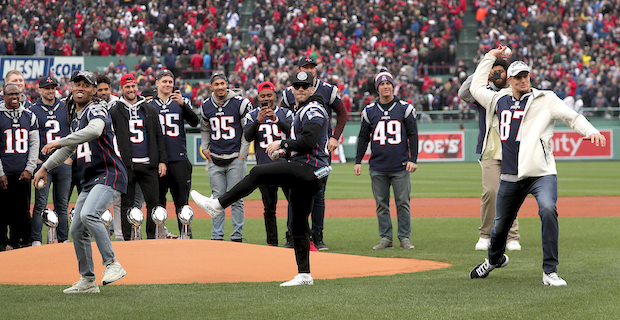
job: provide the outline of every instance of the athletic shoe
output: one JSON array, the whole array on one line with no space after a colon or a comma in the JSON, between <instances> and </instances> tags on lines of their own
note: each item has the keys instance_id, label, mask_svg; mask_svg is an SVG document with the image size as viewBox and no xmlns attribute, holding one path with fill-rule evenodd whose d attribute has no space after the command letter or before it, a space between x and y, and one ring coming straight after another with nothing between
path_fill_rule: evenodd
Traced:
<instances>
[{"instance_id":1,"label":"athletic shoe","mask_svg":"<svg viewBox=\"0 0 620 320\"><path fill-rule=\"evenodd\" d=\"M514 240L507 242L506 247L507 250L514 251L519 251L521 250L521 246L519 242L515 240Z\"/></svg>"},{"instance_id":2,"label":"athletic shoe","mask_svg":"<svg viewBox=\"0 0 620 320\"><path fill-rule=\"evenodd\" d=\"M14 249L12 245L8 244L7 244L5 248L6 251L9 251Z\"/></svg>"},{"instance_id":3,"label":"athletic shoe","mask_svg":"<svg viewBox=\"0 0 620 320\"><path fill-rule=\"evenodd\" d=\"M560 277L558 276L556 272L547 273L543 272L542 284L544 285L555 286L567 286L567 282Z\"/></svg>"},{"instance_id":4,"label":"athletic shoe","mask_svg":"<svg viewBox=\"0 0 620 320\"><path fill-rule=\"evenodd\" d=\"M75 283L70 287L66 289L63 290L63 293L69 294L70 293L100 293L100 290L98 285L95 280L87 280L86 278L82 277L81 277L79 281Z\"/></svg>"},{"instance_id":5,"label":"athletic shoe","mask_svg":"<svg viewBox=\"0 0 620 320\"><path fill-rule=\"evenodd\" d=\"M330 249L325 245L323 241L319 241L316 243L314 243L317 250L320 251L325 251Z\"/></svg>"},{"instance_id":6,"label":"athletic shoe","mask_svg":"<svg viewBox=\"0 0 620 320\"><path fill-rule=\"evenodd\" d=\"M243 242L243 239L241 238L237 239L231 239L232 242L236 242L240 243Z\"/></svg>"},{"instance_id":7,"label":"athletic shoe","mask_svg":"<svg viewBox=\"0 0 620 320\"><path fill-rule=\"evenodd\" d=\"M294 248L292 238L292 236L288 230L286 233L286 242L283 248Z\"/></svg>"},{"instance_id":8,"label":"athletic shoe","mask_svg":"<svg viewBox=\"0 0 620 320\"><path fill-rule=\"evenodd\" d=\"M104 276L103 277L102 284L105 285L109 284L120 279L126 275L127 273L123 268L119 262L115 261L110 264L106 266L105 270L103 272Z\"/></svg>"},{"instance_id":9,"label":"athletic shoe","mask_svg":"<svg viewBox=\"0 0 620 320\"><path fill-rule=\"evenodd\" d=\"M481 236L475 246L475 250L484 251L488 250L488 249L490 245L490 239L488 238L482 238Z\"/></svg>"},{"instance_id":10,"label":"athletic shoe","mask_svg":"<svg viewBox=\"0 0 620 320\"><path fill-rule=\"evenodd\" d=\"M413 244L412 245L409 238L402 238L404 239L400 239L400 248L405 249L413 249L415 248Z\"/></svg>"},{"instance_id":11,"label":"athletic shoe","mask_svg":"<svg viewBox=\"0 0 620 320\"><path fill-rule=\"evenodd\" d=\"M61 243L70 243L70 241L68 240L66 240Z\"/></svg>"},{"instance_id":12,"label":"athletic shoe","mask_svg":"<svg viewBox=\"0 0 620 320\"><path fill-rule=\"evenodd\" d=\"M494 265L490 264L488 259L485 259L485 261L476 266L470 273L470 279L481 278L486 278L489 274L490 272L496 268L499 268L504 267L508 264L509 260L508 256L504 254L503 256L503 260L500 264Z\"/></svg>"},{"instance_id":13,"label":"athletic shoe","mask_svg":"<svg viewBox=\"0 0 620 320\"><path fill-rule=\"evenodd\" d=\"M380 249L393 248L392 240L391 240L387 238L382 238L379 244L373 247L373 250Z\"/></svg>"},{"instance_id":14,"label":"athletic shoe","mask_svg":"<svg viewBox=\"0 0 620 320\"><path fill-rule=\"evenodd\" d=\"M192 198L196 203L196 204L209 214L212 218L216 218L218 216L222 213L222 210L218 210L213 207L212 202L214 200L212 196L210 197L206 197L194 190L192 190L191 193Z\"/></svg>"},{"instance_id":15,"label":"athletic shoe","mask_svg":"<svg viewBox=\"0 0 620 320\"><path fill-rule=\"evenodd\" d=\"M297 275L291 280L280 284L281 287L295 286L304 285L313 285L313 279L310 274L311 273L301 273Z\"/></svg>"},{"instance_id":16,"label":"athletic shoe","mask_svg":"<svg viewBox=\"0 0 620 320\"><path fill-rule=\"evenodd\" d=\"M33 248L35 246L41 246L42 244L42 242L40 241L33 241L32 244Z\"/></svg>"}]
</instances>

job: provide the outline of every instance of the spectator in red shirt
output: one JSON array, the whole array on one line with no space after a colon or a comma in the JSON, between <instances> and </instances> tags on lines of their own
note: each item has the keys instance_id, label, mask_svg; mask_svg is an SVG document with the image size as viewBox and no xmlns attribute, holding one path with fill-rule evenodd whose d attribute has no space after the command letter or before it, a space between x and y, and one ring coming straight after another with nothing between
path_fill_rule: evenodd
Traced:
<instances>
[{"instance_id":1,"label":"spectator in red shirt","mask_svg":"<svg viewBox=\"0 0 620 320\"><path fill-rule=\"evenodd\" d=\"M192 56L190 60L190 65L192 69L197 71L202 69L203 59L202 55L197 52L192 55ZM199 72L193 72L190 78L198 79L199 78L203 75Z\"/></svg>"},{"instance_id":2,"label":"spectator in red shirt","mask_svg":"<svg viewBox=\"0 0 620 320\"><path fill-rule=\"evenodd\" d=\"M112 50L112 46L108 43L104 41L100 41L102 42L99 42L99 56L108 56L111 54Z\"/></svg>"},{"instance_id":3,"label":"spectator in red shirt","mask_svg":"<svg viewBox=\"0 0 620 320\"><path fill-rule=\"evenodd\" d=\"M61 48L61 52L62 56L71 56L72 54L72 49L70 45L69 45L67 40L65 40Z\"/></svg>"},{"instance_id":4,"label":"spectator in red shirt","mask_svg":"<svg viewBox=\"0 0 620 320\"><path fill-rule=\"evenodd\" d=\"M127 49L127 45L124 38L122 38L115 44L114 51L117 56L122 56L126 55Z\"/></svg>"}]
</instances>

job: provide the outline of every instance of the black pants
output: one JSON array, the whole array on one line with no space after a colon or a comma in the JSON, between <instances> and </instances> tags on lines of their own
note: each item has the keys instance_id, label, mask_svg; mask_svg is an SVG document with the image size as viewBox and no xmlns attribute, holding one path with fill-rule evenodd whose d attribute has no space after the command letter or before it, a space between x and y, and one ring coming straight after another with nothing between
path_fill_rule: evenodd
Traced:
<instances>
[{"instance_id":1,"label":"black pants","mask_svg":"<svg viewBox=\"0 0 620 320\"><path fill-rule=\"evenodd\" d=\"M228 207L235 201L248 195L260 185L265 184L279 185L284 187L289 188L289 199L292 212L291 229L294 245L294 249L299 273L310 273L309 259L310 245L308 219L314 195L320 190L325 181L325 178L318 180L314 174L316 168L310 165L300 162L285 162L287 163L278 162L257 166L252 169L249 174L230 190L218 199L223 207Z\"/></svg>"},{"instance_id":2,"label":"black pants","mask_svg":"<svg viewBox=\"0 0 620 320\"><path fill-rule=\"evenodd\" d=\"M137 164L133 163L132 168L127 168L128 182L126 194L122 195L121 200L121 211L124 217L121 219L124 241L130 240L132 227L127 218L127 213L133 206L135 195L135 184L139 183L147 206L146 223L147 239L154 239L156 227L155 223L151 217L152 210L158 205L159 189L158 168L152 168L147 164Z\"/></svg>"},{"instance_id":3,"label":"black pants","mask_svg":"<svg viewBox=\"0 0 620 320\"><path fill-rule=\"evenodd\" d=\"M31 221L30 216L31 180L19 181L20 174L7 174L8 185L7 189L0 189L0 202L2 205L0 212L0 247L4 249L8 243L14 248L18 248L31 245L30 226ZM7 237L7 232L10 227L10 236Z\"/></svg>"},{"instance_id":4,"label":"black pants","mask_svg":"<svg viewBox=\"0 0 620 320\"><path fill-rule=\"evenodd\" d=\"M278 246L278 240L277 223L276 216L277 196L278 185L269 185L265 184L263 185L259 185L259 190L261 191L262 199L264 206L264 219L266 231L267 243L271 245ZM283 191L288 201L289 191L287 187L283 187Z\"/></svg>"},{"instance_id":5,"label":"black pants","mask_svg":"<svg viewBox=\"0 0 620 320\"><path fill-rule=\"evenodd\" d=\"M182 224L178 217L182 207L188 204L189 193L191 188L192 164L187 160L183 161L179 161L169 162L167 173L164 177L159 178L159 205L165 208L166 206L166 195L169 189L172 196L175 207L175 212L177 216L177 221L180 233L182 230ZM190 226L189 234L192 239Z\"/></svg>"}]
</instances>

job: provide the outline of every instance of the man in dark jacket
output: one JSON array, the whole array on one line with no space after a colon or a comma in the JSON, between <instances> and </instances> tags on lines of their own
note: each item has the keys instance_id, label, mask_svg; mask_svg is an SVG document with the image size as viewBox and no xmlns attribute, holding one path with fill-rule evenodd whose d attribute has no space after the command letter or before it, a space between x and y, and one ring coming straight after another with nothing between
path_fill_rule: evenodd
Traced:
<instances>
[{"instance_id":1,"label":"man in dark jacket","mask_svg":"<svg viewBox=\"0 0 620 320\"><path fill-rule=\"evenodd\" d=\"M118 101L109 111L113 122L117 138L117 142L120 153L128 173L128 182L127 193L121 198L121 211L126 215L134 202L136 182L140 184L147 206L147 237L151 239L155 238L155 224L149 215L158 204L159 184L159 177L163 177L167 170L167 154L159 120L159 113L155 107L147 103L145 99L137 94L138 90L136 80L133 75L128 74L121 77L120 90L123 96ZM131 226L128 220L124 217L122 218L123 236L126 241L131 239Z\"/></svg>"}]
</instances>

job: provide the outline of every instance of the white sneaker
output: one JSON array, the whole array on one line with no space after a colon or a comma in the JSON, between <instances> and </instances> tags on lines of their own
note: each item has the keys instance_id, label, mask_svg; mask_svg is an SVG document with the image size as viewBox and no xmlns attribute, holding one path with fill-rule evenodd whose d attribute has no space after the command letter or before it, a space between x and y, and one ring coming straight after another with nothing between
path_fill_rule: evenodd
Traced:
<instances>
[{"instance_id":1,"label":"white sneaker","mask_svg":"<svg viewBox=\"0 0 620 320\"><path fill-rule=\"evenodd\" d=\"M110 264L106 266L105 270L103 272L104 275L102 280L102 284L105 285L109 284L120 279L126 275L128 273L122 268L121 264L116 261L115 261Z\"/></svg>"},{"instance_id":2,"label":"white sneaker","mask_svg":"<svg viewBox=\"0 0 620 320\"><path fill-rule=\"evenodd\" d=\"M543 272L543 276L542 283L543 285L556 286L567 286L567 282L560 277L558 276L556 272L547 273Z\"/></svg>"},{"instance_id":3,"label":"white sneaker","mask_svg":"<svg viewBox=\"0 0 620 320\"><path fill-rule=\"evenodd\" d=\"M481 236L475 246L475 250L482 251L488 250L488 249L490 245L490 238L482 238Z\"/></svg>"},{"instance_id":4,"label":"white sneaker","mask_svg":"<svg viewBox=\"0 0 620 320\"><path fill-rule=\"evenodd\" d=\"M514 251L519 251L521 250L521 246L519 242L515 240L514 240L507 242L506 247L507 250Z\"/></svg>"},{"instance_id":5,"label":"white sneaker","mask_svg":"<svg viewBox=\"0 0 620 320\"><path fill-rule=\"evenodd\" d=\"M70 243L70 241L68 240L66 240L61 243Z\"/></svg>"},{"instance_id":6,"label":"white sneaker","mask_svg":"<svg viewBox=\"0 0 620 320\"><path fill-rule=\"evenodd\" d=\"M33 241L32 244L33 248L35 246L41 246L42 244L42 242L40 241Z\"/></svg>"},{"instance_id":7,"label":"white sneaker","mask_svg":"<svg viewBox=\"0 0 620 320\"><path fill-rule=\"evenodd\" d=\"M414 245L411 243L409 238L402 238L404 239L400 239L400 248L407 249L415 249Z\"/></svg>"},{"instance_id":8,"label":"white sneaker","mask_svg":"<svg viewBox=\"0 0 620 320\"><path fill-rule=\"evenodd\" d=\"M280 284L281 287L293 286L306 285L313 285L313 279L310 274L311 273L301 273L297 275L291 280Z\"/></svg>"},{"instance_id":9,"label":"white sneaker","mask_svg":"<svg viewBox=\"0 0 620 320\"><path fill-rule=\"evenodd\" d=\"M72 286L68 288L63 290L63 293L100 293L99 287L95 280L89 280L83 277L81 277L79 281L73 284Z\"/></svg>"},{"instance_id":10,"label":"white sneaker","mask_svg":"<svg viewBox=\"0 0 620 320\"><path fill-rule=\"evenodd\" d=\"M196 204L209 214L212 218L214 218L218 216L222 213L222 210L219 210L215 209L211 202L214 200L212 197L207 197L194 190L192 190L190 194L191 194L192 198L196 203Z\"/></svg>"}]
</instances>

